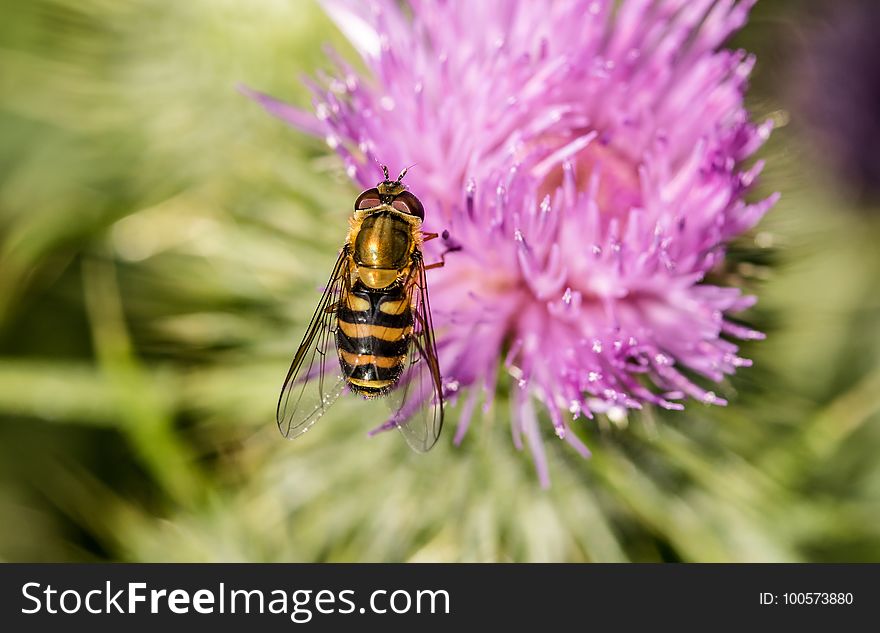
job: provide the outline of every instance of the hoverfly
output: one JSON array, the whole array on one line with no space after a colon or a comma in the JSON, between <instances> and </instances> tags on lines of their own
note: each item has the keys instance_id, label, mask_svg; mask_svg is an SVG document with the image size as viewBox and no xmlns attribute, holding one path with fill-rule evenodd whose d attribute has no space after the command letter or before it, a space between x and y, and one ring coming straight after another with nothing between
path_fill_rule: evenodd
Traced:
<instances>
[{"instance_id":1,"label":"hoverfly","mask_svg":"<svg viewBox=\"0 0 880 633\"><path fill-rule=\"evenodd\" d=\"M278 426L284 436L292 440L306 432L346 389L367 399L386 396L393 413L385 427L398 426L410 447L422 453L431 449L439 437L443 421L442 386L426 281L425 269L441 266L443 261L425 267L421 248L424 241L438 237L421 230L425 212L421 203L401 182L408 170L404 169L393 182L383 164L384 180L356 197L348 235L282 387L276 414ZM335 344L336 360L330 348Z\"/></svg>"}]
</instances>

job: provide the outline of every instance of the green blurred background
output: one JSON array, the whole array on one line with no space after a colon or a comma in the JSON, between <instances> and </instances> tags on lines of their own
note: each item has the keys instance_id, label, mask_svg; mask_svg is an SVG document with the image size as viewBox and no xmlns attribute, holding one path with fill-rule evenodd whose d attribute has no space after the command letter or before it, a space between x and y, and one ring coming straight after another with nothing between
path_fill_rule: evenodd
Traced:
<instances>
[{"instance_id":1,"label":"green blurred background","mask_svg":"<svg viewBox=\"0 0 880 633\"><path fill-rule=\"evenodd\" d=\"M798 117L792 69L817 18L797 2L763 2L735 41L760 55L749 102L757 118L771 116L781 125L760 155L769 162L758 194L781 190L784 198L756 230L733 247L727 280L760 295L760 305L745 317L769 337L743 349L756 362L718 390L733 401L726 409L692 403L685 413L633 415L625 427L605 422L586 426L583 435L595 456L584 462L545 428L553 487L541 490L528 455L514 451L506 419L475 426L459 449L451 445L453 423L429 457L412 455L398 436L364 437L374 422L346 398L319 429L292 444L281 440L273 421L277 390L344 233L354 189L323 144L287 128L235 91L242 82L306 107L310 101L298 77L328 66L321 47L328 42L350 53L341 36L314 3L289 0L192 0L181 2L86 0L0 0L0 459L0 559L10 561L629 561L880 561L880 292L880 210L833 176Z\"/></svg>"}]
</instances>

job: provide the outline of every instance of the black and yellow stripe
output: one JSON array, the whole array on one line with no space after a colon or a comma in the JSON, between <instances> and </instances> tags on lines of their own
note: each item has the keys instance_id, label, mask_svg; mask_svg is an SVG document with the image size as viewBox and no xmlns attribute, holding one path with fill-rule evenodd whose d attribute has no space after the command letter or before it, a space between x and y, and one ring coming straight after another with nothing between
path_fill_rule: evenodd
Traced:
<instances>
[{"instance_id":1,"label":"black and yellow stripe","mask_svg":"<svg viewBox=\"0 0 880 633\"><path fill-rule=\"evenodd\" d=\"M370 289L357 280L347 296L342 299L337 311L337 322L336 343L341 367L348 383L352 390L366 397L381 396L395 385L403 370L413 325L413 318L410 305L402 284L380 290Z\"/></svg>"}]
</instances>

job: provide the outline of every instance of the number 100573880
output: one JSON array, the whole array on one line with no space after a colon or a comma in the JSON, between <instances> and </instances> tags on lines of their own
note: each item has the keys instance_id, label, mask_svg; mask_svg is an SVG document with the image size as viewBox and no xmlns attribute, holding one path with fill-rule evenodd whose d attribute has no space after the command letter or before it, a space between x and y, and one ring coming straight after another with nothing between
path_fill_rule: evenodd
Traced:
<instances>
[{"instance_id":1,"label":"number 100573880","mask_svg":"<svg viewBox=\"0 0 880 633\"><path fill-rule=\"evenodd\" d=\"M848 605L853 603L853 594L840 592L836 593L816 592L791 592L782 594L784 604L793 605Z\"/></svg>"},{"instance_id":2,"label":"number 100573880","mask_svg":"<svg viewBox=\"0 0 880 633\"><path fill-rule=\"evenodd\" d=\"M771 605L775 604L788 605L853 605L854 597L852 592L788 592L780 594L766 593L761 594L760 599L760 603L764 605Z\"/></svg>"}]
</instances>

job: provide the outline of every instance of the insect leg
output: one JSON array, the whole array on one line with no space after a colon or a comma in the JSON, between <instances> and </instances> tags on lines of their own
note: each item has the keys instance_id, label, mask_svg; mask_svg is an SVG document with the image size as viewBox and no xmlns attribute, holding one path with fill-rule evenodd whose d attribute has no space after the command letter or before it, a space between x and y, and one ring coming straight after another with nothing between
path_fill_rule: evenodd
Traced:
<instances>
[{"instance_id":1,"label":"insect leg","mask_svg":"<svg viewBox=\"0 0 880 633\"><path fill-rule=\"evenodd\" d=\"M440 236L446 244L446 249L440 254L440 261L429 265L424 266L425 270L443 267L445 264L445 255L451 252L454 252L462 250L462 246L453 240L450 240L450 233L445 229L440 235ZM425 233L424 242L438 237L438 233Z\"/></svg>"},{"instance_id":2,"label":"insect leg","mask_svg":"<svg viewBox=\"0 0 880 633\"><path fill-rule=\"evenodd\" d=\"M449 247L440 254L440 261L424 266L425 270L440 268L445 265L445 255L452 252L460 251L463 248L460 246Z\"/></svg>"}]
</instances>

